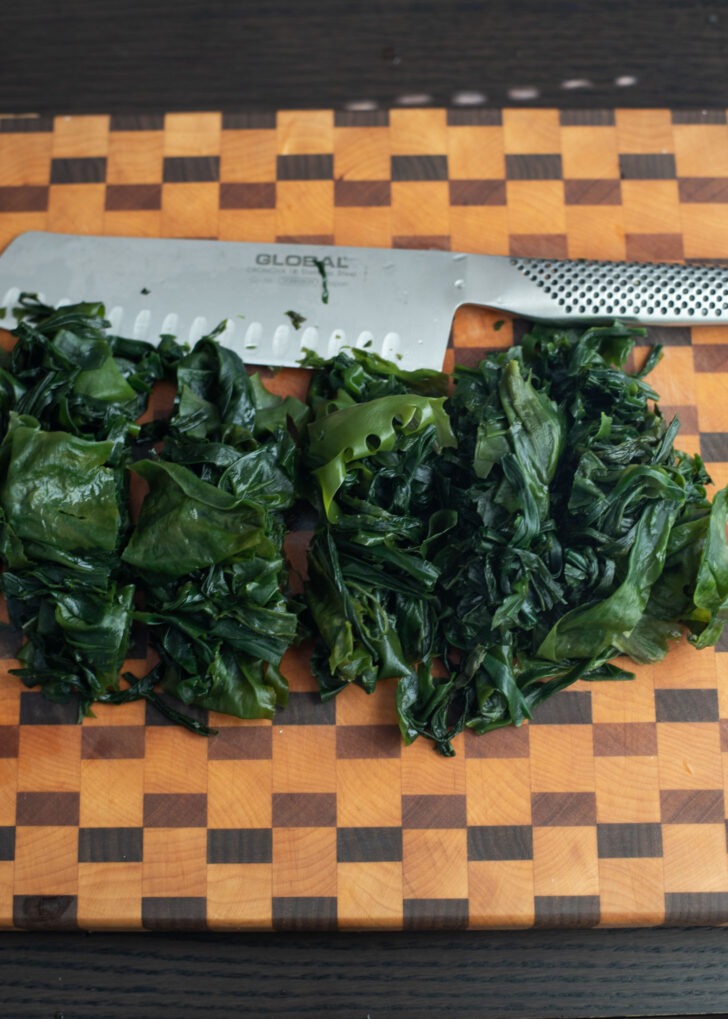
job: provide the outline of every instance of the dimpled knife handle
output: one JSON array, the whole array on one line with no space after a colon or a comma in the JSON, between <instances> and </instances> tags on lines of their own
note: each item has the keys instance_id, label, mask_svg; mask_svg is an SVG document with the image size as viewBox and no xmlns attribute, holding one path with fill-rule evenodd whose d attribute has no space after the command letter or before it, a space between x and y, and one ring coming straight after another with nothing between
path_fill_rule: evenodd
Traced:
<instances>
[{"instance_id":1,"label":"dimpled knife handle","mask_svg":"<svg viewBox=\"0 0 728 1019\"><path fill-rule=\"evenodd\" d=\"M507 303L514 312L539 318L580 321L616 318L647 324L679 325L728 323L728 267L717 265L666 263L624 263L600 261L527 258L509 258L508 262L521 280L520 286L514 274L510 274Z\"/></svg>"}]
</instances>

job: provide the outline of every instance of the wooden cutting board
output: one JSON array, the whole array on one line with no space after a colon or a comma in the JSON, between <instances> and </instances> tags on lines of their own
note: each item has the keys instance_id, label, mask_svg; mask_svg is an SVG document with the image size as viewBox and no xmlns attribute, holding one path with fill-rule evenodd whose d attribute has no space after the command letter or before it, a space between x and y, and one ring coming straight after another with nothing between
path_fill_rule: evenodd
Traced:
<instances>
[{"instance_id":1,"label":"wooden cutting board","mask_svg":"<svg viewBox=\"0 0 728 1019\"><path fill-rule=\"evenodd\" d=\"M454 759L443 759L422 741L404 749L397 732L391 685L370 697L353 688L328 705L320 704L304 650L288 656L292 704L271 724L210 716L220 735L208 740L164 724L138 704L104 710L77 726L72 708L52 704L5 673L0 679L0 926L21 928L230 929L414 928L720 924L728 922L725 757L728 747L728 640L716 651L677 646L660 666L639 668L635 683L579 684L546 704L530 725L481 737L459 736ZM725 111L616 110L578 111L453 109L335 112L0 118L0 246L27 228L79 232L436 248L522 255L681 260L728 260L728 133ZM728 332L724 327L651 331L668 350L652 379L666 409L680 412L682 449L701 452L717 485L728 484ZM465 309L456 320L446 368L513 342L513 323L496 330L492 313ZM4 668L12 667L17 641L6 637L0 647ZM283 387L303 384L295 371L276 380ZM131 670L144 670L145 659L131 659Z\"/></svg>"}]
</instances>

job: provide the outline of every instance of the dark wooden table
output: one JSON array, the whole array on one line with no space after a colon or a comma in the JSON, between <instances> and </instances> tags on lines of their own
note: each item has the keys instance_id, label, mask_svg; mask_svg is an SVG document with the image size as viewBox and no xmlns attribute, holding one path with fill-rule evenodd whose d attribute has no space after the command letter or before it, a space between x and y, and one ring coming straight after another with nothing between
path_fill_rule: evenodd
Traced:
<instances>
[{"instance_id":1,"label":"dark wooden table","mask_svg":"<svg viewBox=\"0 0 728 1019\"><path fill-rule=\"evenodd\" d=\"M728 98L728 12L722 0L608 0L525 0L516 6L509 0L371 0L367 4L340 0L209 0L70 0L59 6L47 0L25 0L4 10L0 111L107 112L138 110L341 108L349 103L375 103L388 108L403 101L445 106L464 98L497 107L507 104L592 107L639 106L680 107L725 106Z\"/></svg>"},{"instance_id":2,"label":"dark wooden table","mask_svg":"<svg viewBox=\"0 0 728 1019\"><path fill-rule=\"evenodd\" d=\"M390 1019L394 1016L521 1019L556 1017L673 1016L725 1013L728 990L725 961L728 934L723 930L604 931L580 932L455 933L231 936L169 935L71 935L61 934L5 935L0 942L1 983L4 1016L40 1019L94 1019L163 1016L227 1019L234 1016L273 1017L325 1016L340 1019Z\"/></svg>"},{"instance_id":3,"label":"dark wooden table","mask_svg":"<svg viewBox=\"0 0 728 1019\"><path fill-rule=\"evenodd\" d=\"M527 0L516 6L512 2L376 0L365 5L329 0L314 3L164 0L72 0L60 6L45 0L25 0L3 14L3 54L0 63L0 113L134 113L179 110L259 110L417 105L526 105L566 108L660 107L719 110L728 105L728 9L722 0L614 0L608 3ZM688 929L310 934L154 934L10 933L0 936L0 1011L11 1019L143 1016L334 1016L377 1019L395 1015L472 1017L663 1016L725 1013L728 1006L725 929Z\"/></svg>"}]
</instances>

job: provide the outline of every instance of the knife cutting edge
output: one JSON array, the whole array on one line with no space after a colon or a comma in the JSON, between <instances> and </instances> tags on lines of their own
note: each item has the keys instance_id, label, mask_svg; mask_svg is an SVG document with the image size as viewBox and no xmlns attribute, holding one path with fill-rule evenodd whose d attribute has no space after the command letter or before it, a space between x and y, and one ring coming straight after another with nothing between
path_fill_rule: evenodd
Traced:
<instances>
[{"instance_id":1,"label":"knife cutting edge","mask_svg":"<svg viewBox=\"0 0 728 1019\"><path fill-rule=\"evenodd\" d=\"M97 236L28 232L12 241L0 258L0 305L6 309L5 326L14 327L13 308L21 292L32 292L52 306L85 300L102 301L114 332L154 343L161 334L174 334L179 341L192 343L224 322L220 341L236 350L247 363L274 366L298 366L307 348L327 358L343 347L365 347L407 368L441 368L455 312L462 304L475 304L535 320L589 323L614 321L643 325L683 325L728 323L728 267L702 264L617 262L517 257L432 251L224 241Z\"/></svg>"}]
</instances>

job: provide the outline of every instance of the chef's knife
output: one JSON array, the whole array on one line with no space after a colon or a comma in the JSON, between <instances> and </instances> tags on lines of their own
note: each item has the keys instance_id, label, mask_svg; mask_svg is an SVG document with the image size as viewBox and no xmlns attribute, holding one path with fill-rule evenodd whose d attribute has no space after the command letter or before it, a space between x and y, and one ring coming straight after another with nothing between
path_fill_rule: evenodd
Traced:
<instances>
[{"instance_id":1,"label":"chef's knife","mask_svg":"<svg viewBox=\"0 0 728 1019\"><path fill-rule=\"evenodd\" d=\"M327 358L345 346L366 347L408 368L441 368L455 310L462 304L478 304L535 320L594 323L619 319L627 323L677 325L728 322L728 266L558 260L430 251L193 240L84 236L31 232L17 237L0 257L0 306L7 308L3 325L13 327L12 309L21 291L36 293L51 305L87 300L103 302L114 332L154 342L164 333L190 344L225 320L221 341L237 350L246 362L274 366L297 365L307 348Z\"/></svg>"}]
</instances>

